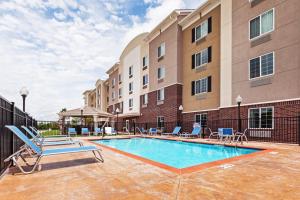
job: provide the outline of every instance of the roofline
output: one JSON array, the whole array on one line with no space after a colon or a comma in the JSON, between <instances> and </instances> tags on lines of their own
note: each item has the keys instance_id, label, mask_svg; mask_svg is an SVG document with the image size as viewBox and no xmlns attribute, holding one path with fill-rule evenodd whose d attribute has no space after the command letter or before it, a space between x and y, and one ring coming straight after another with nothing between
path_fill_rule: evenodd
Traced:
<instances>
[{"instance_id":1,"label":"roofline","mask_svg":"<svg viewBox=\"0 0 300 200\"><path fill-rule=\"evenodd\" d=\"M118 67L120 63L121 62L116 62L110 69L105 72L108 74L110 74L115 71Z\"/></svg>"}]
</instances>

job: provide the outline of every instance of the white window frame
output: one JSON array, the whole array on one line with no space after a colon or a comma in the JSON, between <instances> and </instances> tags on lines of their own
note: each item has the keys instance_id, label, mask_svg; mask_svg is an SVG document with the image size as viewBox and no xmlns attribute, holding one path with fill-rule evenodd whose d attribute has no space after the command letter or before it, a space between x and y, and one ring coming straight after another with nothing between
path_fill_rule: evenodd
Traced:
<instances>
[{"instance_id":1,"label":"white window frame","mask_svg":"<svg viewBox=\"0 0 300 200\"><path fill-rule=\"evenodd\" d=\"M148 93L145 93L142 98L142 103L143 105L147 105L148 104ZM144 102L144 99L146 99L147 101Z\"/></svg>"},{"instance_id":2,"label":"white window frame","mask_svg":"<svg viewBox=\"0 0 300 200\"><path fill-rule=\"evenodd\" d=\"M147 67L148 65L148 57L149 56L145 55L142 60L142 67ZM144 58L145 60L145 66L144 63Z\"/></svg>"},{"instance_id":3,"label":"white window frame","mask_svg":"<svg viewBox=\"0 0 300 200\"><path fill-rule=\"evenodd\" d=\"M157 116L157 127L159 127L158 124L160 123L161 123L161 118L163 118L163 124L164 126L163 126L159 128L164 128L165 126L165 118L164 116ZM159 119L160 119L160 120L159 121ZM158 123L158 122L159 122L159 123Z\"/></svg>"},{"instance_id":4,"label":"white window frame","mask_svg":"<svg viewBox=\"0 0 300 200\"><path fill-rule=\"evenodd\" d=\"M248 65L248 76L249 80L253 80L258 79L265 77L272 76L275 74L275 52L273 51L271 52L269 52L259 56L251 58L250 60L249 58ZM273 53L273 72L272 74L262 75L261 74L262 70L261 69L261 57L267 55L271 53ZM251 78L251 76L250 61L257 58L259 58L260 70L260 76L258 77Z\"/></svg>"},{"instance_id":5,"label":"white window frame","mask_svg":"<svg viewBox=\"0 0 300 200\"><path fill-rule=\"evenodd\" d=\"M130 82L129 85L128 90L129 88L129 92L133 92L133 82ZM131 84L131 88L130 86Z\"/></svg>"},{"instance_id":6,"label":"white window frame","mask_svg":"<svg viewBox=\"0 0 300 200\"><path fill-rule=\"evenodd\" d=\"M112 93L112 100L116 99L115 98L115 91L112 91L111 95Z\"/></svg>"},{"instance_id":7,"label":"white window frame","mask_svg":"<svg viewBox=\"0 0 300 200\"><path fill-rule=\"evenodd\" d=\"M157 100L159 103L160 101L164 101L165 100L165 91L164 91L165 88L161 88L157 90ZM162 93L163 95L158 95L158 93L160 93L162 91ZM163 99L159 99L159 96L160 96L160 98L161 98L161 96L163 96Z\"/></svg>"},{"instance_id":8,"label":"white window frame","mask_svg":"<svg viewBox=\"0 0 300 200\"><path fill-rule=\"evenodd\" d=\"M122 82L122 74L118 74L118 79L119 83Z\"/></svg>"},{"instance_id":9,"label":"white window frame","mask_svg":"<svg viewBox=\"0 0 300 200\"><path fill-rule=\"evenodd\" d=\"M119 88L118 91L118 95L120 99L122 96L122 88Z\"/></svg>"},{"instance_id":10,"label":"white window frame","mask_svg":"<svg viewBox=\"0 0 300 200\"><path fill-rule=\"evenodd\" d=\"M248 33L249 37L248 37L250 41L257 39L269 33L274 31L275 27L275 8L271 8L273 9L270 9L264 12L259 15L256 16L252 18L248 21ZM261 31L261 19L262 15L263 15L268 12L270 11L273 10L273 26L271 30L262 34ZM260 20L260 28L259 26L260 30L259 29L260 34L259 35L253 38L252 39L250 33L251 27L250 23L253 19L257 18L258 16Z\"/></svg>"},{"instance_id":11,"label":"white window frame","mask_svg":"<svg viewBox=\"0 0 300 200\"><path fill-rule=\"evenodd\" d=\"M165 78L165 67L162 66L158 68L157 71L157 80L160 80ZM161 72L161 77L159 77L159 73L158 70L159 72L159 68Z\"/></svg>"},{"instance_id":12,"label":"white window frame","mask_svg":"<svg viewBox=\"0 0 300 200\"><path fill-rule=\"evenodd\" d=\"M165 46L165 42L164 42L162 43L161 43L157 49L157 57L160 58L164 56L165 56L165 50L166 50ZM161 50L161 55L158 55L158 51L159 47Z\"/></svg>"},{"instance_id":13,"label":"white window frame","mask_svg":"<svg viewBox=\"0 0 300 200\"><path fill-rule=\"evenodd\" d=\"M143 81L142 79L143 83L143 86L147 86L149 82L149 78L148 74L144 74L146 75L143 75ZM147 77L147 81L144 85L144 77Z\"/></svg>"},{"instance_id":14,"label":"white window frame","mask_svg":"<svg viewBox=\"0 0 300 200\"><path fill-rule=\"evenodd\" d=\"M133 65L131 65L128 69L129 78L131 76L133 76Z\"/></svg>"},{"instance_id":15,"label":"white window frame","mask_svg":"<svg viewBox=\"0 0 300 200\"><path fill-rule=\"evenodd\" d=\"M207 120L208 114L206 113L199 113L194 115L196 116L193 118L195 118L194 121L196 123L198 123L196 119L197 119L197 115L200 116L200 124L202 127L202 122L201 124L202 120L203 119L201 119L203 115L206 115L206 122Z\"/></svg>"},{"instance_id":16,"label":"white window frame","mask_svg":"<svg viewBox=\"0 0 300 200\"><path fill-rule=\"evenodd\" d=\"M133 105L133 98L129 98L128 104L129 103L128 105L130 109L131 107L132 109ZM130 105L130 101L132 104L132 105Z\"/></svg>"},{"instance_id":17,"label":"white window frame","mask_svg":"<svg viewBox=\"0 0 300 200\"><path fill-rule=\"evenodd\" d=\"M264 129L269 130L274 129L274 106L264 106L266 107L262 107L250 108L248 110L248 129ZM272 128L261 128L261 109L265 109L266 108L272 108ZM250 128L250 110L256 110L259 109L259 128Z\"/></svg>"},{"instance_id":18,"label":"white window frame","mask_svg":"<svg viewBox=\"0 0 300 200\"><path fill-rule=\"evenodd\" d=\"M195 61L194 59L195 65L195 69L201 68L202 67L206 65L207 63L208 65L208 48L201 50L200 52L195 54L195 59L194 57ZM207 62L206 63L202 63L202 57L203 53L206 49L207 53ZM197 55L200 54L200 61L201 61L200 65L197 66Z\"/></svg>"},{"instance_id":19,"label":"white window frame","mask_svg":"<svg viewBox=\"0 0 300 200\"><path fill-rule=\"evenodd\" d=\"M202 33L202 28L203 25L206 21L207 24L207 26L208 26L208 20L207 18L205 21L201 22L201 24L199 24L199 25L195 27L195 34L194 32L195 36L194 34L195 40L196 43L199 39L200 40L208 35L208 29L209 28L207 27L207 33L201 37L197 39L197 31L196 31L198 27L201 27L201 28L200 28Z\"/></svg>"},{"instance_id":20,"label":"white window frame","mask_svg":"<svg viewBox=\"0 0 300 200\"><path fill-rule=\"evenodd\" d=\"M113 78L112 81L112 87L116 86L115 85L115 78Z\"/></svg>"},{"instance_id":21,"label":"white window frame","mask_svg":"<svg viewBox=\"0 0 300 200\"><path fill-rule=\"evenodd\" d=\"M195 81L194 90L195 95L198 95L208 93L208 77L204 77L204 78L199 79ZM206 79L206 91L205 92L201 92L197 93L196 91L197 85L197 81L200 81L200 84L202 80ZM201 84L200 87L201 89Z\"/></svg>"}]
</instances>

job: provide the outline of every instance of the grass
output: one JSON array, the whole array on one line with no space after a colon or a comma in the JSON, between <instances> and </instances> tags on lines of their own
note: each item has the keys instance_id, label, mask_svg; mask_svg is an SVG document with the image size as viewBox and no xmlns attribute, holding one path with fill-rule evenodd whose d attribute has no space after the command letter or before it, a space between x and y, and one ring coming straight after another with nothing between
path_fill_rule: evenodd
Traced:
<instances>
[{"instance_id":1,"label":"grass","mask_svg":"<svg viewBox=\"0 0 300 200\"><path fill-rule=\"evenodd\" d=\"M43 130L41 131L40 131L43 136L48 137L46 136L60 135L60 130Z\"/></svg>"}]
</instances>

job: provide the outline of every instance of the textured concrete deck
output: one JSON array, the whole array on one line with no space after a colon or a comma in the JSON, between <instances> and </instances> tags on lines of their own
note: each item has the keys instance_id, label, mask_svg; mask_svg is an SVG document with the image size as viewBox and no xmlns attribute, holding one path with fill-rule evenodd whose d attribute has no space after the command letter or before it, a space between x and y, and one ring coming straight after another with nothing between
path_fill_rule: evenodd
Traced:
<instances>
[{"instance_id":1,"label":"textured concrete deck","mask_svg":"<svg viewBox=\"0 0 300 200\"><path fill-rule=\"evenodd\" d=\"M13 199L51 199L55 200L84 199L300 199L300 147L291 145L260 143L248 143L247 146L266 148L272 148L273 151L253 157L232 161L233 166L225 169L220 166L215 166L194 172L181 175L171 172L103 148L104 163L95 162L92 153L82 153L66 155L62 155L43 158L41 162L42 170L29 175L23 175L19 173L14 175L10 173L5 175L0 181L0 199L6 200Z\"/></svg>"}]
</instances>

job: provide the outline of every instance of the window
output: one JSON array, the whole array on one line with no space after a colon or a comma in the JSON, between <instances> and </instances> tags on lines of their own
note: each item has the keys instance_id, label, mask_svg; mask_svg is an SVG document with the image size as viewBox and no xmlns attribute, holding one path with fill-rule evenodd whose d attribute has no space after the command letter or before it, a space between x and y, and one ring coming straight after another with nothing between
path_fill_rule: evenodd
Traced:
<instances>
[{"instance_id":1,"label":"window","mask_svg":"<svg viewBox=\"0 0 300 200\"><path fill-rule=\"evenodd\" d=\"M250 79L252 79L269 75L272 75L274 71L274 52L272 52L252 59L249 61L249 65L250 69L249 68L250 74Z\"/></svg>"},{"instance_id":2,"label":"window","mask_svg":"<svg viewBox=\"0 0 300 200\"><path fill-rule=\"evenodd\" d=\"M112 87L116 86L115 85L115 78L113 78L112 81Z\"/></svg>"},{"instance_id":3,"label":"window","mask_svg":"<svg viewBox=\"0 0 300 200\"><path fill-rule=\"evenodd\" d=\"M132 108L133 106L133 99L131 97L129 100L129 108Z\"/></svg>"},{"instance_id":4,"label":"window","mask_svg":"<svg viewBox=\"0 0 300 200\"><path fill-rule=\"evenodd\" d=\"M259 108L250 108L249 111L249 128L273 128L273 107L263 107Z\"/></svg>"},{"instance_id":5,"label":"window","mask_svg":"<svg viewBox=\"0 0 300 200\"><path fill-rule=\"evenodd\" d=\"M122 88L119 88L119 98L123 97L122 96Z\"/></svg>"},{"instance_id":6,"label":"window","mask_svg":"<svg viewBox=\"0 0 300 200\"><path fill-rule=\"evenodd\" d=\"M121 113L123 110L123 102L121 102L120 104L119 102L119 108Z\"/></svg>"},{"instance_id":7,"label":"window","mask_svg":"<svg viewBox=\"0 0 300 200\"><path fill-rule=\"evenodd\" d=\"M202 126L206 127L207 125L207 113L203 113L201 114L196 114L195 117L195 122L200 124Z\"/></svg>"},{"instance_id":8,"label":"window","mask_svg":"<svg viewBox=\"0 0 300 200\"><path fill-rule=\"evenodd\" d=\"M274 30L274 9L272 9L256 17L249 22L250 24L250 39L253 39Z\"/></svg>"},{"instance_id":9,"label":"window","mask_svg":"<svg viewBox=\"0 0 300 200\"><path fill-rule=\"evenodd\" d=\"M164 117L162 116L158 116L157 119L157 128L164 128Z\"/></svg>"},{"instance_id":10,"label":"window","mask_svg":"<svg viewBox=\"0 0 300 200\"><path fill-rule=\"evenodd\" d=\"M158 48L158 58L160 58L165 55L165 43L162 43Z\"/></svg>"},{"instance_id":11,"label":"window","mask_svg":"<svg viewBox=\"0 0 300 200\"><path fill-rule=\"evenodd\" d=\"M133 90L133 82L130 82L129 85L129 92L132 92Z\"/></svg>"},{"instance_id":12,"label":"window","mask_svg":"<svg viewBox=\"0 0 300 200\"><path fill-rule=\"evenodd\" d=\"M148 58L149 57L145 56L143 58L143 68L147 66L148 66Z\"/></svg>"},{"instance_id":13,"label":"window","mask_svg":"<svg viewBox=\"0 0 300 200\"><path fill-rule=\"evenodd\" d=\"M206 93L208 88L208 79L207 77L196 81L195 84L195 94Z\"/></svg>"},{"instance_id":14,"label":"window","mask_svg":"<svg viewBox=\"0 0 300 200\"><path fill-rule=\"evenodd\" d=\"M207 48L196 54L193 54L192 57L192 69L198 68L201 67L206 64L210 62L211 62L211 57L212 53L211 55L212 48L210 47Z\"/></svg>"},{"instance_id":15,"label":"window","mask_svg":"<svg viewBox=\"0 0 300 200\"><path fill-rule=\"evenodd\" d=\"M195 37L196 41L204 37L208 34L208 20L205 20L202 24L195 28Z\"/></svg>"},{"instance_id":16,"label":"window","mask_svg":"<svg viewBox=\"0 0 300 200\"><path fill-rule=\"evenodd\" d=\"M163 79L165 76L165 68L163 67L159 67L157 72L157 76L158 80Z\"/></svg>"},{"instance_id":17,"label":"window","mask_svg":"<svg viewBox=\"0 0 300 200\"><path fill-rule=\"evenodd\" d=\"M143 76L143 86L147 85L148 83L148 74L147 74Z\"/></svg>"},{"instance_id":18,"label":"window","mask_svg":"<svg viewBox=\"0 0 300 200\"><path fill-rule=\"evenodd\" d=\"M120 73L118 76L119 84L123 83L122 82L122 75Z\"/></svg>"},{"instance_id":19,"label":"window","mask_svg":"<svg viewBox=\"0 0 300 200\"><path fill-rule=\"evenodd\" d=\"M112 94L112 100L116 99L115 98L115 91L113 91Z\"/></svg>"},{"instance_id":20,"label":"window","mask_svg":"<svg viewBox=\"0 0 300 200\"><path fill-rule=\"evenodd\" d=\"M130 79L133 75L133 66L130 66L129 69L129 77Z\"/></svg>"},{"instance_id":21,"label":"window","mask_svg":"<svg viewBox=\"0 0 300 200\"><path fill-rule=\"evenodd\" d=\"M164 99L164 88L163 88L157 91L157 101L163 101Z\"/></svg>"},{"instance_id":22,"label":"window","mask_svg":"<svg viewBox=\"0 0 300 200\"><path fill-rule=\"evenodd\" d=\"M148 103L148 94L144 94L142 97L142 103L143 105L147 105Z\"/></svg>"}]
</instances>

